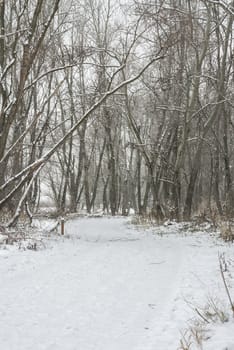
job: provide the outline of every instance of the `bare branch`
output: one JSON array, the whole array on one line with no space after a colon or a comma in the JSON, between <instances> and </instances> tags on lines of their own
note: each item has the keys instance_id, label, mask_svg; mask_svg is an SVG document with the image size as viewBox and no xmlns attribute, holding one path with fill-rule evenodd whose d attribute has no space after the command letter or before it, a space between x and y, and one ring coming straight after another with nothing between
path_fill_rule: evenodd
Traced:
<instances>
[{"instance_id":1,"label":"bare branch","mask_svg":"<svg viewBox=\"0 0 234 350\"><path fill-rule=\"evenodd\" d=\"M154 58L150 61L140 70L138 74L126 80L119 84L111 90L107 91L97 102L93 104L77 123L75 123L61 139L46 153L42 157L38 159L33 163L28 166L21 171L19 173L12 177L0 187L0 191L2 191L13 182L17 180L23 176L28 173L34 173L38 168L42 169L41 165L43 165L47 162L60 146L64 144L66 141L73 133L84 121L88 119L91 114L106 100L112 95L119 90L128 85L131 84L140 78L141 75L154 63L159 60L163 59L166 55L158 53L160 54ZM6 200L2 200L0 204L1 206Z\"/></svg>"}]
</instances>

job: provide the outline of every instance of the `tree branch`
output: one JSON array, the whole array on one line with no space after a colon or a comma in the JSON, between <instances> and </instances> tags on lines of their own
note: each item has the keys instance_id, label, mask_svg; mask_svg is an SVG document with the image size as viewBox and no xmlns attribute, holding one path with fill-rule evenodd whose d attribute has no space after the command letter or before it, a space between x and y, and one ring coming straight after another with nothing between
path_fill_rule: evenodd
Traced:
<instances>
[{"instance_id":1,"label":"tree branch","mask_svg":"<svg viewBox=\"0 0 234 350\"><path fill-rule=\"evenodd\" d=\"M67 132L50 150L41 157L14 176L12 177L0 187L0 191L2 191L8 187L9 185L28 173L34 173L39 167L41 171L41 169L56 151L59 147L63 145L66 141L73 133L83 122L89 118L89 116L111 96L116 92L126 86L133 83L140 78L149 67L157 61L162 59L166 56L164 54L160 54L164 48L161 48L157 56L150 60L139 72L139 73L117 85L117 86L103 94L103 96L86 111L86 112ZM5 201L4 199L0 202L2 206Z\"/></svg>"}]
</instances>

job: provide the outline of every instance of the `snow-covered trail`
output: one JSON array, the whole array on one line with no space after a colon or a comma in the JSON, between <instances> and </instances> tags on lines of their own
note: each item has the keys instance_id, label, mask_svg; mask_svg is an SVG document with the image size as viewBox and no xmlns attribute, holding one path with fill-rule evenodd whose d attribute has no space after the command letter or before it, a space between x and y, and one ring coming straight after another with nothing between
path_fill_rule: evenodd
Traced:
<instances>
[{"instance_id":1,"label":"snow-covered trail","mask_svg":"<svg viewBox=\"0 0 234 350\"><path fill-rule=\"evenodd\" d=\"M180 291L181 282L187 261L191 258L191 247L176 236L163 237L136 230L128 226L125 219L94 218L73 220L66 224L66 233L70 237L55 243L48 249L36 252L29 251L16 252L9 257L5 254L0 254L0 349L7 350L172 350L177 348L178 342L167 323L172 316L175 299ZM179 325L175 323L174 328L179 332Z\"/></svg>"}]
</instances>

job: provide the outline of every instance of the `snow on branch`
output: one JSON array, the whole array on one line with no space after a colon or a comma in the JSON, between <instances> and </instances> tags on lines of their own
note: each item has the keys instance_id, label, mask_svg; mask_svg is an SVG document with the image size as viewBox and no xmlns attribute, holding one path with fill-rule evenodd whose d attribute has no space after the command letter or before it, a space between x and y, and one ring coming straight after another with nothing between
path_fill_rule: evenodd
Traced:
<instances>
[{"instance_id":1,"label":"snow on branch","mask_svg":"<svg viewBox=\"0 0 234 350\"><path fill-rule=\"evenodd\" d=\"M77 65L78 64L69 64L71 65L67 65L59 67L54 68L45 72L32 81L31 83L24 88L24 91L27 90L37 83L37 82L49 74L62 70L64 70L70 68L71 68Z\"/></svg>"},{"instance_id":2,"label":"snow on branch","mask_svg":"<svg viewBox=\"0 0 234 350\"><path fill-rule=\"evenodd\" d=\"M17 174L12 177L0 187L0 191L2 191L6 188L11 184L26 174L33 173L39 169L41 169L56 151L59 147L63 145L66 141L73 133L84 121L88 119L91 114L100 106L111 96L116 92L138 80L150 66L154 64L155 62L165 58L165 53L166 49L160 48L158 54L149 61L137 74L130 78L125 80L120 83L115 87L107 91L103 94L101 98L88 109L84 114L67 132L55 145L40 158L31 164L26 167Z\"/></svg>"}]
</instances>

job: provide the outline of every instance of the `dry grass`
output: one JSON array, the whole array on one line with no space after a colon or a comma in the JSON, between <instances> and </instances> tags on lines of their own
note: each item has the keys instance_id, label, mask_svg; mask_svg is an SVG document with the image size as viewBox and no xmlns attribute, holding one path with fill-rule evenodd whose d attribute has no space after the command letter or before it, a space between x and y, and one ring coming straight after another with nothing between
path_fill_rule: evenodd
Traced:
<instances>
[{"instance_id":1,"label":"dry grass","mask_svg":"<svg viewBox=\"0 0 234 350\"><path fill-rule=\"evenodd\" d=\"M181 337L179 346L176 350L189 350L202 349L203 347L203 342L209 338L207 334L207 330L204 324L204 323L197 319L193 321L183 333L181 333Z\"/></svg>"},{"instance_id":2,"label":"dry grass","mask_svg":"<svg viewBox=\"0 0 234 350\"><path fill-rule=\"evenodd\" d=\"M132 218L131 222L133 225L146 227L150 227L158 225L158 223L156 219L152 216L147 214L148 215L137 215Z\"/></svg>"},{"instance_id":3,"label":"dry grass","mask_svg":"<svg viewBox=\"0 0 234 350\"><path fill-rule=\"evenodd\" d=\"M229 321L230 311L227 306L224 306L223 302L216 297L212 296L208 296L206 304L204 307L194 307L194 304L188 303L193 310L196 316L190 323L188 327L181 335L180 344L177 350L192 350L203 349L203 344L209 337L209 325L211 324L224 323ZM234 303L231 297L229 286L227 279L227 272L229 277L231 277L229 269L229 261L227 261L224 254L220 254L219 257L219 264L221 276L225 289L227 298L230 305L231 310L234 317Z\"/></svg>"},{"instance_id":4,"label":"dry grass","mask_svg":"<svg viewBox=\"0 0 234 350\"><path fill-rule=\"evenodd\" d=\"M216 298L208 297L207 300L207 304L203 308L199 308L195 307L193 308L197 316L191 321L188 327L181 335L180 344L177 350L192 350L203 349L204 340L205 341L209 339L209 333L208 324L221 323L227 322L229 319L228 314L220 301Z\"/></svg>"},{"instance_id":5,"label":"dry grass","mask_svg":"<svg viewBox=\"0 0 234 350\"><path fill-rule=\"evenodd\" d=\"M220 231L220 236L224 241L229 242L234 242L234 223L230 221L223 221L218 224L218 227Z\"/></svg>"}]
</instances>

